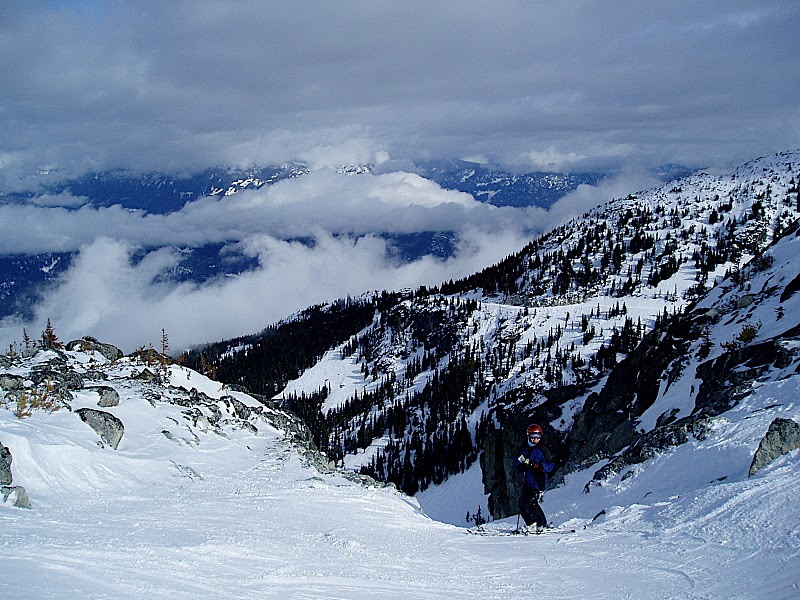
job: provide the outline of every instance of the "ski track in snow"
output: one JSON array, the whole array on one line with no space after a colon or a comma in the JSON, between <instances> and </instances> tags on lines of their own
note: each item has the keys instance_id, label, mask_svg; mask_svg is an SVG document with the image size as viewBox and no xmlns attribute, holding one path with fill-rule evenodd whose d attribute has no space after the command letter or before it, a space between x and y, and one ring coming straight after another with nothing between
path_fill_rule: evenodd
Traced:
<instances>
[{"instance_id":1,"label":"ski track in snow","mask_svg":"<svg viewBox=\"0 0 800 600\"><path fill-rule=\"evenodd\" d=\"M250 459L226 467L224 440L202 440L196 466L203 462L202 479L184 477L176 470L123 489L98 489L45 498L34 496L35 509L27 512L0 504L0 592L7 598L369 598L632 598L757 597L756 590L797 590L798 528L794 527L791 540L750 539L724 524L739 523L755 497L777 509L795 479L785 474L785 484L770 491L757 481L742 483L747 489L731 497L721 489L716 509L706 510L707 498L687 506L700 513L660 532L655 524L677 519L687 504L628 508L601 524L591 524L573 534L512 537L466 536L463 528L432 521L420 511L415 501L388 489L364 488L335 475L321 475L303 463L276 431L249 437ZM144 465L144 476L153 475L152 465ZM794 552L786 554L786 541L794 544ZM204 452L204 442L218 446ZM112 453L106 460L120 459Z\"/></svg>"},{"instance_id":2,"label":"ski track in snow","mask_svg":"<svg viewBox=\"0 0 800 600\"><path fill-rule=\"evenodd\" d=\"M114 380L122 401L113 411L125 422L125 434L117 451L98 447L96 434L67 409L17 420L8 410L0 410L0 441L12 449L14 484L26 486L34 508L28 511L0 503L0 595L15 599L278 598L591 598L800 598L800 508L797 501L800 450L781 458L752 478L745 477L753 451L775 415L797 418L797 377L762 384L715 426L710 436L671 450L583 494L583 488L597 467L568 475L564 486L547 492L543 507L554 523L577 533L491 537L465 535L465 528L429 519L419 505L455 524L478 503L471 490L481 481L474 469L415 499L387 488L364 488L337 474L321 474L306 464L280 432L257 419L258 435L226 424L223 436L193 425L182 415L183 407L160 401L148 403L139 385L126 379ZM223 395L218 384L175 367L172 384L197 388L214 398ZM73 408L97 403L97 393L76 392ZM487 529L510 530L516 518L489 523ZM258 403L238 393L244 403Z\"/></svg>"}]
</instances>

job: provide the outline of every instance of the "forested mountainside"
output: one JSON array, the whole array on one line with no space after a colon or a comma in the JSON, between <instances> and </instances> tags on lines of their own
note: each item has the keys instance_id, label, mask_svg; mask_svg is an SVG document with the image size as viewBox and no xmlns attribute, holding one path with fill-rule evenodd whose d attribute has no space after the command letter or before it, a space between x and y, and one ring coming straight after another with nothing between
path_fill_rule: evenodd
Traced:
<instances>
[{"instance_id":1,"label":"forested mountainside","mask_svg":"<svg viewBox=\"0 0 800 600\"><path fill-rule=\"evenodd\" d=\"M225 383L250 383L252 392L276 395L311 424L317 444L331 459L393 483L412 494L467 468L482 455L484 483L493 496L493 513L503 515L511 498L508 455L520 427L532 419L542 424L560 471L556 477L621 450L642 435L673 422L666 407L664 420L653 419L643 433L635 421L654 400L653 383L637 371L639 407L608 402L604 386L619 380L608 375L648 337L652 355L635 360L652 363L652 377L659 378L676 357L656 343L690 305L724 280L746 292L752 275L771 267L764 252L800 215L798 151L755 160L724 176L696 175L605 204L535 240L517 254L466 279L402 294L368 295L354 302L314 308L314 318L303 314L251 340L224 341L190 353L184 358L194 368L213 369ZM336 332L306 351L311 337L320 338L313 319L336 320ZM623 414L625 419L604 419L607 411ZM259 381L253 382L252 368L257 369ZM281 343L257 343L270 338Z\"/></svg>"}]
</instances>

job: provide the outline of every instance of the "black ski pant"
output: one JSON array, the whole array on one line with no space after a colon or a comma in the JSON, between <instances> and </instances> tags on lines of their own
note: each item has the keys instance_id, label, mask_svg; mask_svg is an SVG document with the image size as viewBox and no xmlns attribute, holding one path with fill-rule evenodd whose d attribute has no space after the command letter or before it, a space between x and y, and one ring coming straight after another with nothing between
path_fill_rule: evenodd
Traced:
<instances>
[{"instance_id":1,"label":"black ski pant","mask_svg":"<svg viewBox=\"0 0 800 600\"><path fill-rule=\"evenodd\" d=\"M540 491L534 487L524 486L520 502L520 513L527 526L534 524L543 528L547 523L546 517L539 503L540 495Z\"/></svg>"}]
</instances>

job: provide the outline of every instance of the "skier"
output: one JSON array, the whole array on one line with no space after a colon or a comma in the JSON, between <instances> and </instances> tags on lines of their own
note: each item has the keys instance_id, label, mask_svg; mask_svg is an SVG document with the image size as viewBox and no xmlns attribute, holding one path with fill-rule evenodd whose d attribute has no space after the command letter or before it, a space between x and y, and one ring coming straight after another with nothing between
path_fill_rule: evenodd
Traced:
<instances>
[{"instance_id":1,"label":"skier","mask_svg":"<svg viewBox=\"0 0 800 600\"><path fill-rule=\"evenodd\" d=\"M516 460L516 468L522 474L523 482L523 490L520 502L520 514L524 520L528 531L532 530L534 525L536 531L541 531L548 523L540 504L547 482L547 475L553 471L554 463L548 460L549 453L542 443L542 428L536 424L530 424L527 429L527 445L523 447L520 454Z\"/></svg>"}]
</instances>

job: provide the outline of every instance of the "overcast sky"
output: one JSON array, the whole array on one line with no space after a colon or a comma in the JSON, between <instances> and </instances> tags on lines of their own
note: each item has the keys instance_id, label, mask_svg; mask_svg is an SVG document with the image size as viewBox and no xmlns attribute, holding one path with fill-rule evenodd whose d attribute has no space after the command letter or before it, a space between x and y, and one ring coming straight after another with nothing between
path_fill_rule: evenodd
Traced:
<instances>
[{"instance_id":1,"label":"overcast sky","mask_svg":"<svg viewBox=\"0 0 800 600\"><path fill-rule=\"evenodd\" d=\"M800 147L800 1L669 1L494 0L362 2L294 0L290 2L239 1L5 0L0 7L0 190L30 187L43 168L64 176L113 168L183 172L215 165L252 166L302 159L315 170L309 176L227 198L202 198L171 215L149 215L116 208L96 209L68 193L39 196L26 205L0 205L0 252L80 251L71 271L36 309L39 324L51 318L64 338L91 334L126 348L159 340L165 326L179 346L253 332L310 304L368 290L438 283L482 269L522 247L532 235L604 201L655 184L642 173L668 162L726 170L764 154ZM391 171L425 158L458 158L494 162L518 171L612 169L617 175L595 188L584 186L549 210L489 207L411 174ZM143 245L193 245L221 241L236 242L261 265L251 274L202 286L164 286L156 275L176 262L175 250L159 250L134 265L130 252ZM458 231L458 252L445 263L428 257L411 264L397 264L375 233L444 230ZM350 163L382 163L375 175L343 177L323 168ZM294 235L316 238L314 248L285 242Z\"/></svg>"},{"instance_id":2,"label":"overcast sky","mask_svg":"<svg viewBox=\"0 0 800 600\"><path fill-rule=\"evenodd\" d=\"M243 165L273 163L300 158L319 165L369 161L384 151L392 158L465 157L492 160L525 169L563 169L671 162L734 165L759 155L800 145L800 96L796 91L800 59L800 3L792 0L721 1L673 0L669 2L558 0L337 2L294 0L290 2L237 1L5 0L0 7L0 171L8 180L36 168L91 169L111 167L176 169L222 163Z\"/></svg>"}]
</instances>

